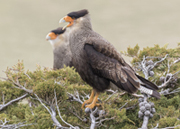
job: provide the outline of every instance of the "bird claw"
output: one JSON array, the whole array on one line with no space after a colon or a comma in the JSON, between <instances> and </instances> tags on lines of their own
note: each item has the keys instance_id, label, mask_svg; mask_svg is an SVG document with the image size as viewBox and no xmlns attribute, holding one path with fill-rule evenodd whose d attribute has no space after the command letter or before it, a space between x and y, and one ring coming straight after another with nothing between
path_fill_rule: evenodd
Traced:
<instances>
[{"instance_id":1,"label":"bird claw","mask_svg":"<svg viewBox=\"0 0 180 129\"><path fill-rule=\"evenodd\" d=\"M93 109L96 105L96 107L100 107L102 105L97 103L96 103L92 103L88 105L86 105L86 109L87 108Z\"/></svg>"},{"instance_id":2,"label":"bird claw","mask_svg":"<svg viewBox=\"0 0 180 129\"><path fill-rule=\"evenodd\" d=\"M84 101L81 107L81 109L84 109L84 105L86 108L86 105L91 103L93 100L91 99L87 99L89 100Z\"/></svg>"}]
</instances>

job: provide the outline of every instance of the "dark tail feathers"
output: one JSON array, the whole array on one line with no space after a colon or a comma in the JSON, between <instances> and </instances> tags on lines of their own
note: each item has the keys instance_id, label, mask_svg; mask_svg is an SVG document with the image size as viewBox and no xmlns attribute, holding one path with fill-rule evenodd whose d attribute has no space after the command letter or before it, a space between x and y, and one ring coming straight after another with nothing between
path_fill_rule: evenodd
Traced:
<instances>
[{"instance_id":1,"label":"dark tail feathers","mask_svg":"<svg viewBox=\"0 0 180 129\"><path fill-rule=\"evenodd\" d=\"M142 82L144 83L141 85L149 89L153 90L152 96L157 98L160 99L160 95L158 91L157 90L159 89L155 84L144 78L138 75L136 75L141 81Z\"/></svg>"},{"instance_id":2,"label":"dark tail feathers","mask_svg":"<svg viewBox=\"0 0 180 129\"><path fill-rule=\"evenodd\" d=\"M158 92L154 90L153 91L152 96L158 99L160 99L161 96L160 96L159 92Z\"/></svg>"}]
</instances>

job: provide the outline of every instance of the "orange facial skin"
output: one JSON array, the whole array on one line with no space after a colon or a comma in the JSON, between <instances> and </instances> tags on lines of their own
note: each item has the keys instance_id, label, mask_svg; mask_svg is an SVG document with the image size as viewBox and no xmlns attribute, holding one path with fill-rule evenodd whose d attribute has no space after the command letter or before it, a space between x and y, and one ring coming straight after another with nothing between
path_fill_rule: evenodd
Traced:
<instances>
[{"instance_id":1,"label":"orange facial skin","mask_svg":"<svg viewBox=\"0 0 180 129\"><path fill-rule=\"evenodd\" d=\"M74 19L68 16L65 16L64 19L67 23L68 22L70 23L66 26L69 27L73 25L73 23Z\"/></svg>"},{"instance_id":2,"label":"orange facial skin","mask_svg":"<svg viewBox=\"0 0 180 129\"><path fill-rule=\"evenodd\" d=\"M51 39L52 40L56 39L57 37L57 36L54 32L50 32L48 35Z\"/></svg>"}]
</instances>

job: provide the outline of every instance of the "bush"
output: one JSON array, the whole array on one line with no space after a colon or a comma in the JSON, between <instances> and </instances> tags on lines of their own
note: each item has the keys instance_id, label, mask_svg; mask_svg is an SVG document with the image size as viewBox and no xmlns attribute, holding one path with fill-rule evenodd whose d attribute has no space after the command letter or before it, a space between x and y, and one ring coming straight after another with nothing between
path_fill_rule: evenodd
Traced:
<instances>
[{"instance_id":1,"label":"bush","mask_svg":"<svg viewBox=\"0 0 180 129\"><path fill-rule=\"evenodd\" d=\"M86 99L86 97L91 91L93 89L84 82L74 68L66 67L59 70L54 70L47 68L42 69L39 65L35 71L24 70L23 62L19 61L16 65L6 70L7 79L3 81L0 81L0 100L6 103L28 92L29 94L24 101L20 103L16 102L0 111L0 120L5 120L5 118L10 121L8 124L17 124L20 122L26 122L26 124L33 124L28 126L28 128L35 128L39 129L43 128L55 128L51 115L37 99L35 94L39 97L49 110L55 111L57 120L63 125L61 126L70 127L59 118L56 105L55 92L57 99L57 103L61 113L62 119L74 126L77 126L81 128L90 126L91 122L88 114L81 110L81 104L73 99L70 95L79 96L81 100ZM139 109L138 102L138 98L128 94L120 95L122 92L113 94L108 92L104 92L99 96L102 106L97 109L101 110L106 112L101 119L109 119L99 124L98 128L101 129L107 129L105 128L114 129L118 128L125 129L135 129L141 127L143 120L138 118L138 113ZM157 58L147 58L147 61L154 62L160 60L167 54L169 54L168 58L167 58L156 66L153 70L155 74L151 77L148 78L158 85L162 85L161 77L166 75L168 70L168 61L170 65L179 57L180 47L172 49L168 49L167 46L161 47L157 45L140 50L140 48L137 44L134 48L129 48L125 54L133 57L132 62L133 66L136 70L138 62L142 61L143 57L146 56L159 57ZM151 124L155 127L158 122L161 129L170 126L175 126L180 124L179 120L176 118L180 118L180 92L170 94L163 94L159 100L152 98L148 101L154 102L156 111L153 118L149 120L148 128L151 128ZM178 88L180 84L179 73L173 78L177 80L169 83L164 89L168 88L172 91ZM173 74L180 70L180 63L178 62L169 67L169 73ZM19 86L25 87L29 91L22 90ZM137 71L140 75L144 76L143 71ZM96 113L95 117L98 116Z\"/></svg>"}]
</instances>

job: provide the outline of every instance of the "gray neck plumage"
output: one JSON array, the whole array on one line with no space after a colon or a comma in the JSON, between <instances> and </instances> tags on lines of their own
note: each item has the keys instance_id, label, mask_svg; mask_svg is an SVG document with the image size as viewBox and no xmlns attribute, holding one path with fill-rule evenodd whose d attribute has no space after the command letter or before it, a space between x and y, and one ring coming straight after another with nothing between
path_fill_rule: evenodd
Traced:
<instances>
[{"instance_id":1,"label":"gray neck plumage","mask_svg":"<svg viewBox=\"0 0 180 129\"><path fill-rule=\"evenodd\" d=\"M59 69L64 67L64 65L69 66L72 56L71 53L69 46L69 44L67 43L61 43L59 46L53 49L54 58L54 62L53 67L55 69Z\"/></svg>"},{"instance_id":2,"label":"gray neck plumage","mask_svg":"<svg viewBox=\"0 0 180 129\"><path fill-rule=\"evenodd\" d=\"M86 15L83 17L79 19L79 25L82 27L80 28L92 30L92 28L90 16L88 13L87 15ZM78 22L78 21L77 20L77 22Z\"/></svg>"},{"instance_id":3,"label":"gray neck plumage","mask_svg":"<svg viewBox=\"0 0 180 129\"><path fill-rule=\"evenodd\" d=\"M72 26L68 28L69 30L69 38L70 48L72 52L72 54L76 55L80 53L81 52L78 52L82 50L84 46L84 42L87 37L89 37L92 31L92 27L89 14L86 15L76 20Z\"/></svg>"}]
</instances>

